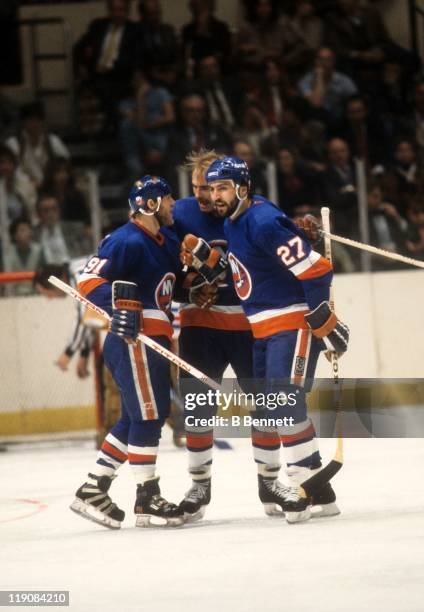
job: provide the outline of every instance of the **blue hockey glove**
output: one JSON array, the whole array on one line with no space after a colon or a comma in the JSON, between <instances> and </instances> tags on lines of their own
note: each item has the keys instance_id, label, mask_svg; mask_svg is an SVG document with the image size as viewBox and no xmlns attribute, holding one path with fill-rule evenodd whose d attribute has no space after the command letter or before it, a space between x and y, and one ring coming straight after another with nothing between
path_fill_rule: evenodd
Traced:
<instances>
[{"instance_id":1,"label":"blue hockey glove","mask_svg":"<svg viewBox=\"0 0 424 612\"><path fill-rule=\"evenodd\" d=\"M329 351L335 352L339 355L343 354L347 350L349 339L349 330L348 326L338 320L337 316L332 312L328 302L324 301L314 310L305 316L305 319L312 330L313 335L323 340L326 346Z\"/></svg>"},{"instance_id":2,"label":"blue hockey glove","mask_svg":"<svg viewBox=\"0 0 424 612\"><path fill-rule=\"evenodd\" d=\"M124 281L114 281L112 284L112 306L113 310L110 331L128 341L135 341L142 327L142 304L139 298L139 290L135 283Z\"/></svg>"}]
</instances>

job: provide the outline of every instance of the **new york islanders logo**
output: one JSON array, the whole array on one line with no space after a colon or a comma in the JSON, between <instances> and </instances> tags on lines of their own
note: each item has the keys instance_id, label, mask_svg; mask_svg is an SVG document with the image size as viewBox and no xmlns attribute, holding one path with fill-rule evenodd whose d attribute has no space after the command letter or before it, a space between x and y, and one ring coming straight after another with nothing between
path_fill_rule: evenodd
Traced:
<instances>
[{"instance_id":1,"label":"new york islanders logo","mask_svg":"<svg viewBox=\"0 0 424 612\"><path fill-rule=\"evenodd\" d=\"M173 273L168 273L163 276L156 289L155 294L155 300L158 308L166 312L170 311L174 285L176 278Z\"/></svg>"},{"instance_id":2,"label":"new york islanders logo","mask_svg":"<svg viewBox=\"0 0 424 612\"><path fill-rule=\"evenodd\" d=\"M238 296L241 300L246 300L250 296L252 289L252 283L250 275L248 271L242 263L231 253L229 253L228 258L231 267L234 284L236 292Z\"/></svg>"}]
</instances>

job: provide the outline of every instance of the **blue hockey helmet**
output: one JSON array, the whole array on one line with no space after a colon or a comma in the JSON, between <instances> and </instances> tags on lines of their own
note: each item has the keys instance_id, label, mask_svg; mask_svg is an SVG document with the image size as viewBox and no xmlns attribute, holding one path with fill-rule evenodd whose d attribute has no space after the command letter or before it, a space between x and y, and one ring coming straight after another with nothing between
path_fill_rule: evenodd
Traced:
<instances>
[{"instance_id":1,"label":"blue hockey helmet","mask_svg":"<svg viewBox=\"0 0 424 612\"><path fill-rule=\"evenodd\" d=\"M206 181L209 183L220 180L232 180L236 186L245 186L250 187L251 179L249 170L247 164L241 158L230 156L215 160L208 168L206 172Z\"/></svg>"},{"instance_id":2,"label":"blue hockey helmet","mask_svg":"<svg viewBox=\"0 0 424 612\"><path fill-rule=\"evenodd\" d=\"M162 198L171 193L171 189L167 181L160 177L146 175L134 183L130 191L128 200L130 208L133 214L140 212L147 214L154 214L159 209L161 200ZM146 205L149 198L157 203L157 207L156 211L147 211Z\"/></svg>"}]
</instances>

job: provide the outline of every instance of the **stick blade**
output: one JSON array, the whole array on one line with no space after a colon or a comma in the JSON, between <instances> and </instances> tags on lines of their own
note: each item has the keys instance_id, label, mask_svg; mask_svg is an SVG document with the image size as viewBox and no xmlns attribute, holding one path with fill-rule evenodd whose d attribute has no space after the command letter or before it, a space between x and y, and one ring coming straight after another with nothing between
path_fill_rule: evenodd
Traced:
<instances>
[{"instance_id":1,"label":"stick blade","mask_svg":"<svg viewBox=\"0 0 424 612\"><path fill-rule=\"evenodd\" d=\"M307 497L309 497L314 494L315 494L337 474L341 468L343 464L341 460L335 458L332 460L321 470L302 483L301 488L305 492Z\"/></svg>"}]
</instances>

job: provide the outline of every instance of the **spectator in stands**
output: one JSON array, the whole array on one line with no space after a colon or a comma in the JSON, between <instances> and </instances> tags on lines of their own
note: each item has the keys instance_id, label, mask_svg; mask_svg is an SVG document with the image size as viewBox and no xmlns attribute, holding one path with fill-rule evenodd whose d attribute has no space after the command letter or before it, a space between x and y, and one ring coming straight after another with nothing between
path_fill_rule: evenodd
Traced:
<instances>
[{"instance_id":1,"label":"spectator in stands","mask_svg":"<svg viewBox=\"0 0 424 612\"><path fill-rule=\"evenodd\" d=\"M357 193L356 184L356 177L349 147L346 141L339 138L332 138L328 144L328 167L323 176L323 185L324 201L329 202L334 213L334 227L336 233L352 236L357 235L358 227Z\"/></svg>"},{"instance_id":2,"label":"spectator in stands","mask_svg":"<svg viewBox=\"0 0 424 612\"><path fill-rule=\"evenodd\" d=\"M114 123L117 103L129 94L131 79L135 67L138 31L137 25L128 19L130 0L107 0L108 17L95 19L89 24L88 30L76 44L74 52L74 60L79 84L87 84L93 91L101 103L109 121Z\"/></svg>"},{"instance_id":3,"label":"spectator in stands","mask_svg":"<svg viewBox=\"0 0 424 612\"><path fill-rule=\"evenodd\" d=\"M339 126L336 131L336 135L347 141L353 155L364 160L369 168L386 163L388 155L389 146L382 121L379 116L373 115L370 111L369 106L364 97L357 95L350 98L346 101L345 111Z\"/></svg>"},{"instance_id":4,"label":"spectator in stands","mask_svg":"<svg viewBox=\"0 0 424 612\"><path fill-rule=\"evenodd\" d=\"M183 163L186 156L192 151L198 151L203 148L210 149L214 149L220 152L228 152L231 148L231 140L228 134L219 123L213 122L207 119L206 104L204 98L196 94L188 94L180 100L179 107L179 115L178 120L171 133L168 149L169 172L172 174L175 170L175 166Z\"/></svg>"},{"instance_id":5,"label":"spectator in stands","mask_svg":"<svg viewBox=\"0 0 424 612\"><path fill-rule=\"evenodd\" d=\"M26 271L33 271L37 270L39 266L43 264L43 258L41 245L33 241L33 234L30 222L24 218L18 218L11 224L10 231L12 242L5 258L7 265L7 271L15 272ZM8 295L29 295L34 293L32 280L14 284L7 291Z\"/></svg>"},{"instance_id":6,"label":"spectator in stands","mask_svg":"<svg viewBox=\"0 0 424 612\"><path fill-rule=\"evenodd\" d=\"M247 141L239 140L235 140L233 147L233 155L243 160L248 165L254 188L254 192L259 195L267 196L268 190L265 177L265 166L263 162L257 160L255 156L252 148Z\"/></svg>"},{"instance_id":7,"label":"spectator in stands","mask_svg":"<svg viewBox=\"0 0 424 612\"><path fill-rule=\"evenodd\" d=\"M285 50L284 59L284 64L289 67L292 74L300 75L305 71L310 64L317 51L322 44L323 34L323 26L322 21L315 13L314 3L309 0L298 0L295 4L291 16L285 14L281 19L281 23L286 33L287 38L290 42L290 49Z\"/></svg>"},{"instance_id":8,"label":"spectator in stands","mask_svg":"<svg viewBox=\"0 0 424 612\"><path fill-rule=\"evenodd\" d=\"M389 165L387 170L383 177L384 192L396 201L400 212L404 217L406 214L406 209L410 196L416 194L420 187L420 168L417 161L417 155L414 143L408 140L404 139L396 144L393 163Z\"/></svg>"},{"instance_id":9,"label":"spectator in stands","mask_svg":"<svg viewBox=\"0 0 424 612\"><path fill-rule=\"evenodd\" d=\"M7 214L10 221L13 221L18 218L25 217L30 219L34 217L34 211L37 195L36 190L32 182L29 178L17 165L17 159L14 153L6 146L0 146L0 179L4 180L7 202Z\"/></svg>"},{"instance_id":10,"label":"spectator in stands","mask_svg":"<svg viewBox=\"0 0 424 612\"><path fill-rule=\"evenodd\" d=\"M159 0L140 0L138 4L138 9L140 20L138 28L138 46L137 57L138 63L146 69L150 71L153 67L160 66L171 66L176 64L179 59L179 50L175 30L173 26L162 22L162 8Z\"/></svg>"},{"instance_id":11,"label":"spectator in stands","mask_svg":"<svg viewBox=\"0 0 424 612\"><path fill-rule=\"evenodd\" d=\"M249 69L258 69L265 59L281 60L285 49L287 45L286 32L283 25L279 21L279 14L278 5L276 0L255 0L254 2L250 2L247 11L247 21L240 28L236 40L236 45L235 52L237 63Z\"/></svg>"},{"instance_id":12,"label":"spectator in stands","mask_svg":"<svg viewBox=\"0 0 424 612\"><path fill-rule=\"evenodd\" d=\"M314 69L303 77L298 84L299 90L304 97L313 107L325 109L329 114L332 121L340 118L343 112L343 104L346 99L358 93L357 87L350 77L335 70L335 56L332 50L323 46L316 53Z\"/></svg>"},{"instance_id":13,"label":"spectator in stands","mask_svg":"<svg viewBox=\"0 0 424 612\"><path fill-rule=\"evenodd\" d=\"M293 149L283 148L279 150L277 170L278 201L281 207L288 216L292 217L313 212L320 202L320 195L319 182L316 174L306 167L298 157L298 155Z\"/></svg>"},{"instance_id":14,"label":"spectator in stands","mask_svg":"<svg viewBox=\"0 0 424 612\"><path fill-rule=\"evenodd\" d=\"M422 194L418 194L410 198L407 207L407 217L409 224L408 237L406 244L408 254L415 258L424 259L424 198Z\"/></svg>"},{"instance_id":15,"label":"spectator in stands","mask_svg":"<svg viewBox=\"0 0 424 612\"><path fill-rule=\"evenodd\" d=\"M401 252L405 250L405 242L408 228L408 224L405 218L400 215L395 205L384 200L382 190L379 184L370 182L367 190L369 215L370 243L373 245L391 252ZM393 261L380 258L373 258L373 269L378 269L382 270L399 266L393 265Z\"/></svg>"},{"instance_id":16,"label":"spectator in stands","mask_svg":"<svg viewBox=\"0 0 424 612\"><path fill-rule=\"evenodd\" d=\"M407 133L409 138L417 142L417 143L420 148L421 157L424 151L424 81L421 80L416 83L414 94L414 108L410 115L405 118L402 123L404 133Z\"/></svg>"},{"instance_id":17,"label":"spectator in stands","mask_svg":"<svg viewBox=\"0 0 424 612\"><path fill-rule=\"evenodd\" d=\"M61 265L70 261L72 257L77 257L90 251L87 249L86 238L69 226L65 226L60 216L60 209L58 199L54 194L45 193L40 195L37 204L37 211L39 218L39 223L34 229L34 235L37 241L41 244L44 262L47 264L54 264Z\"/></svg>"},{"instance_id":18,"label":"spectator in stands","mask_svg":"<svg viewBox=\"0 0 424 612\"><path fill-rule=\"evenodd\" d=\"M54 157L70 158L69 150L58 136L49 132L46 125L44 109L41 103L35 102L26 105L21 108L20 115L20 120L21 128L17 135L9 137L5 143L9 148L17 157L20 167L31 179L38 189L43 182L45 169L49 161Z\"/></svg>"},{"instance_id":19,"label":"spectator in stands","mask_svg":"<svg viewBox=\"0 0 424 612\"><path fill-rule=\"evenodd\" d=\"M121 147L125 164L131 179L139 178L144 172L145 166L150 171L162 163L167 149L171 126L175 120L175 114L173 98L165 88L154 84L150 79L145 71L137 70L134 79L134 98L124 101L120 106L121 120L119 128Z\"/></svg>"},{"instance_id":20,"label":"spectator in stands","mask_svg":"<svg viewBox=\"0 0 424 612\"><path fill-rule=\"evenodd\" d=\"M182 36L183 56L185 64L185 73L188 78L193 77L193 70L195 65L201 58L212 55L217 57L220 62L222 67L224 67L224 58L226 65L231 55L231 34L227 25L214 17L215 0L190 0L189 7L192 14L192 20L182 28Z\"/></svg>"},{"instance_id":21,"label":"spectator in stands","mask_svg":"<svg viewBox=\"0 0 424 612\"><path fill-rule=\"evenodd\" d=\"M51 161L47 167L44 181L41 190L44 193L50 193L55 195L59 203L60 213L61 219L65 222L79 222L87 226L90 224L90 214L86 198L83 192L75 186L75 178L70 161L63 158L56 158Z\"/></svg>"},{"instance_id":22,"label":"spectator in stands","mask_svg":"<svg viewBox=\"0 0 424 612\"><path fill-rule=\"evenodd\" d=\"M198 78L193 85L194 89L204 97L206 102L208 114L210 119L219 123L224 127L229 130L233 128L236 122L240 100L243 95L236 74L229 77L223 77L219 62L216 56L210 55L200 59L198 63Z\"/></svg>"},{"instance_id":23,"label":"spectator in stands","mask_svg":"<svg viewBox=\"0 0 424 612\"><path fill-rule=\"evenodd\" d=\"M399 62L393 61L386 61L383 66L381 82L376 81L375 89L371 98L370 103L375 113L381 117L383 122L385 131L389 138L397 137L403 130L403 122L406 115L408 118L413 114L409 97L407 77Z\"/></svg>"},{"instance_id":24,"label":"spectator in stands","mask_svg":"<svg viewBox=\"0 0 424 612\"><path fill-rule=\"evenodd\" d=\"M265 115L257 103L251 101L246 103L241 112L240 122L241 126L235 133L235 138L244 140L249 143L256 158L268 157L272 157L277 154L279 143L279 132L276 126L268 127Z\"/></svg>"}]
</instances>

